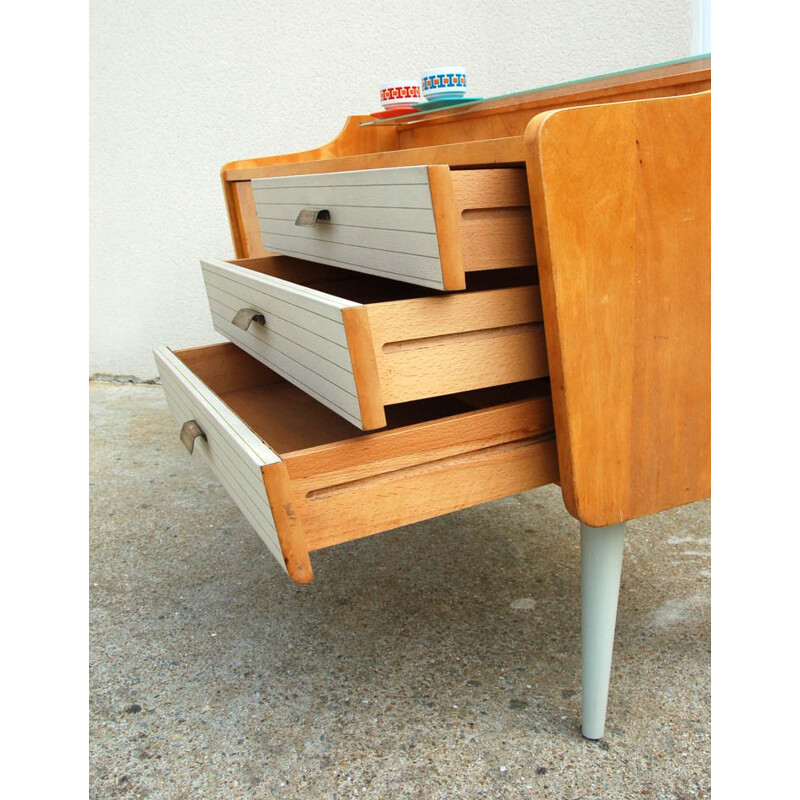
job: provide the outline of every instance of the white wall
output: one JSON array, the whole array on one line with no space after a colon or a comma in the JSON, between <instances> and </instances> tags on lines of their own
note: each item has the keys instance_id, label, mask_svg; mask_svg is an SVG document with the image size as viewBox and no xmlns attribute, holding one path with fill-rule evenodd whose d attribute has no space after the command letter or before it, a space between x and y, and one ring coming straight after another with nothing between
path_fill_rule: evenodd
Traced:
<instances>
[{"instance_id":1,"label":"white wall","mask_svg":"<svg viewBox=\"0 0 800 800\"><path fill-rule=\"evenodd\" d=\"M490 96L691 55L693 0L497 0L493 2L404 0L396 6L371 0L174 0L96 0L91 4L90 163L90 374L131 375L144 380L157 375L150 349L159 342L178 347L221 341L211 326L198 261L201 256L230 257L233 253L218 170L227 161L314 147L334 138L348 114L379 111L378 86L384 80L418 74L422 68L444 62L464 64L468 71L471 95Z\"/></svg>"}]
</instances>

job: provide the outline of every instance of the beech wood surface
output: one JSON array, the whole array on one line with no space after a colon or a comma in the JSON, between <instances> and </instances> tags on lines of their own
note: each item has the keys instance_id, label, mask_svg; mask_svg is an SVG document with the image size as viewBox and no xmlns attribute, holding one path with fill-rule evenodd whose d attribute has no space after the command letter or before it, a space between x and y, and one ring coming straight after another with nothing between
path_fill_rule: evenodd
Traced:
<instances>
[{"instance_id":1,"label":"beech wood surface","mask_svg":"<svg viewBox=\"0 0 800 800\"><path fill-rule=\"evenodd\" d=\"M535 265L535 249L526 174L523 168L450 171L453 188L453 203L459 227L459 237L463 245L463 270L468 271Z\"/></svg>"},{"instance_id":2,"label":"beech wood surface","mask_svg":"<svg viewBox=\"0 0 800 800\"><path fill-rule=\"evenodd\" d=\"M538 113L569 107L632 101L639 99L688 94L710 89L711 74L709 58L688 63L657 66L646 70L613 74L589 80L581 80L491 99L451 114L444 110L416 119L398 120L398 144L403 148L438 145L489 137L506 137L523 134L529 120Z\"/></svg>"},{"instance_id":3,"label":"beech wood surface","mask_svg":"<svg viewBox=\"0 0 800 800\"><path fill-rule=\"evenodd\" d=\"M382 400L385 404L544 377L548 372L539 289L536 285L511 288L374 304L366 308Z\"/></svg>"},{"instance_id":4,"label":"beech wood surface","mask_svg":"<svg viewBox=\"0 0 800 800\"><path fill-rule=\"evenodd\" d=\"M385 401L377 368L375 348L367 307L358 306L342 309L342 317L350 354L361 415L362 427L366 430L381 428L387 424L384 409Z\"/></svg>"},{"instance_id":5,"label":"beech wood surface","mask_svg":"<svg viewBox=\"0 0 800 800\"><path fill-rule=\"evenodd\" d=\"M282 554L287 572L294 581L301 584L310 583L313 579L313 571L310 560L308 547L303 531L303 524L296 512L292 500L291 486L285 464L281 462L262 466L262 476L275 526L279 534Z\"/></svg>"},{"instance_id":6,"label":"beech wood surface","mask_svg":"<svg viewBox=\"0 0 800 800\"><path fill-rule=\"evenodd\" d=\"M561 479L565 504L573 515L589 526L610 525L710 496L710 92L686 96L562 110L535 117L527 131L528 171L552 384Z\"/></svg>"},{"instance_id":7,"label":"beech wood surface","mask_svg":"<svg viewBox=\"0 0 800 800\"><path fill-rule=\"evenodd\" d=\"M280 381L280 377L271 371L266 369L258 362L232 343L224 343L184 348L179 351L180 360L205 383L213 387L215 392L230 392L262 385L270 381L275 382Z\"/></svg>"},{"instance_id":8,"label":"beech wood surface","mask_svg":"<svg viewBox=\"0 0 800 800\"><path fill-rule=\"evenodd\" d=\"M364 536L521 491L558 480L556 448L552 438L552 408L548 394L541 397L499 405L412 426L364 435L359 438L286 454L284 458L294 491L295 506L305 523L306 540L311 550L347 541L356 535Z\"/></svg>"},{"instance_id":9,"label":"beech wood surface","mask_svg":"<svg viewBox=\"0 0 800 800\"><path fill-rule=\"evenodd\" d=\"M346 483L334 488L324 487L302 494L301 487L297 487L296 500L308 532L307 544L311 551L392 529L555 482L558 478L558 463L555 441L549 436L481 449L470 453L432 461L360 482Z\"/></svg>"},{"instance_id":10,"label":"beech wood surface","mask_svg":"<svg viewBox=\"0 0 800 800\"><path fill-rule=\"evenodd\" d=\"M232 184L235 217L240 221L239 239L240 243L235 252L246 252L252 257L262 256L268 252L263 247L261 231L259 225L252 181L238 181Z\"/></svg>"},{"instance_id":11,"label":"beech wood surface","mask_svg":"<svg viewBox=\"0 0 800 800\"><path fill-rule=\"evenodd\" d=\"M460 227L460 215L455 204L451 171L447 165L435 165L427 167L433 214L439 252L442 283L442 288L449 291L465 289L466 285Z\"/></svg>"}]
</instances>

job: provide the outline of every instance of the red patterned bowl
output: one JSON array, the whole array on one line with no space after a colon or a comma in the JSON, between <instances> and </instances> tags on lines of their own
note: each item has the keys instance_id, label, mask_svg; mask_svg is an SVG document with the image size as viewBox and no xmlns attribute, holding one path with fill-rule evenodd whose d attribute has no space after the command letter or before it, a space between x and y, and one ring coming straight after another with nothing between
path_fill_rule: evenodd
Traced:
<instances>
[{"instance_id":1,"label":"red patterned bowl","mask_svg":"<svg viewBox=\"0 0 800 800\"><path fill-rule=\"evenodd\" d=\"M382 106L387 109L403 106L410 106L421 101L421 88L418 80L398 80L382 84L380 88L380 97Z\"/></svg>"}]
</instances>

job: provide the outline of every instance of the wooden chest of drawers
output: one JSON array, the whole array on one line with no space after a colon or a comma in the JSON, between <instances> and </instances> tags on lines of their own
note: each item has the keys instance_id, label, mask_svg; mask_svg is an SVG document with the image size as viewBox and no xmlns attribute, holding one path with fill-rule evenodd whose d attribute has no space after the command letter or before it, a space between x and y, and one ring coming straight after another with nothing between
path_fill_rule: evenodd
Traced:
<instances>
[{"instance_id":1,"label":"wooden chest of drawers","mask_svg":"<svg viewBox=\"0 0 800 800\"><path fill-rule=\"evenodd\" d=\"M235 260L204 259L202 267L214 327L231 342L174 352L159 346L156 357L168 402L189 451L202 454L277 560L297 582L312 580L311 551L552 482L560 483L567 510L581 522L584 578L584 735L602 736L625 521L710 495L710 59L517 95L463 109L376 125L366 118L351 118L337 140L314 151L228 163L222 174L236 254Z\"/></svg>"}]
</instances>

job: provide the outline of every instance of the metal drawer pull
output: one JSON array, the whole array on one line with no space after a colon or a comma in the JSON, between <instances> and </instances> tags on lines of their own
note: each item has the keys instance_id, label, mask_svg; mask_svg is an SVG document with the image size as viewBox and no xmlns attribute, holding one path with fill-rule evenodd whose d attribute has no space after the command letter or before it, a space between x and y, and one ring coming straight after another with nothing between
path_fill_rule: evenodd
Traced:
<instances>
[{"instance_id":1,"label":"metal drawer pull","mask_svg":"<svg viewBox=\"0 0 800 800\"><path fill-rule=\"evenodd\" d=\"M265 324L265 315L256 309L248 308L243 308L236 313L232 321L232 324L245 331L247 331L251 323L255 321L263 325Z\"/></svg>"},{"instance_id":2,"label":"metal drawer pull","mask_svg":"<svg viewBox=\"0 0 800 800\"><path fill-rule=\"evenodd\" d=\"M295 226L314 227L318 221L330 221L330 214L329 210L322 208L305 208L300 211L295 221Z\"/></svg>"},{"instance_id":3,"label":"metal drawer pull","mask_svg":"<svg viewBox=\"0 0 800 800\"><path fill-rule=\"evenodd\" d=\"M179 437L191 455L193 452L195 438L201 437L207 441L207 437L199 425L195 420L189 420L183 424Z\"/></svg>"}]
</instances>

